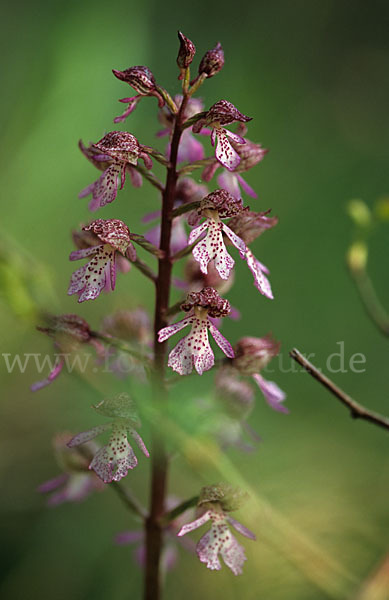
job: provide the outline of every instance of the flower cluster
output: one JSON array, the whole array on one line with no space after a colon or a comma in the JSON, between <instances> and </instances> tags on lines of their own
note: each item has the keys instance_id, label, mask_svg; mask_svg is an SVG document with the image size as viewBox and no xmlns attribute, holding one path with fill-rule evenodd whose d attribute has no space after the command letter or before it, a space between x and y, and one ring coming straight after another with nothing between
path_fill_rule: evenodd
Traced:
<instances>
[{"instance_id":1,"label":"flower cluster","mask_svg":"<svg viewBox=\"0 0 389 600\"><path fill-rule=\"evenodd\" d=\"M120 543L139 541L142 547L150 541L158 517L158 535L162 533L168 542L161 562L158 555L151 567L149 547L147 572L157 569L160 562L168 568L177 549L171 542L209 522L211 527L196 544L198 558L211 570L221 569L220 556L235 575L241 574L246 552L233 534L230 527L249 539L256 539L253 533L228 514L239 509L245 497L240 491L226 484L203 487L198 501L196 519L186 524L178 521L187 508L195 506L196 498L171 507L159 491L165 487L167 455L162 438L172 414L167 393L178 377L165 378L165 364L180 375L202 374L214 367L215 359L208 333L224 355L219 361L214 394L205 395L221 409L222 418L213 420L214 428L204 426L202 431L215 436L222 449L231 444L250 450L243 436L244 431L259 441L247 422L254 405L254 380L271 408L286 413L284 392L274 382L266 380L261 373L279 350L279 344L270 337L253 337L242 337L233 347L220 331L224 317L240 318L226 297L234 282L234 247L253 275L255 286L264 297L273 298L268 269L254 256L251 245L260 235L277 224L278 220L266 211L256 212L243 204L242 191L254 199L258 196L241 175L262 161L267 150L246 137L248 117L228 100L218 100L206 111L203 101L193 96L206 81L220 73L224 65L224 52L220 42L200 59L196 76L191 80L191 71L196 52L195 44L182 32L178 32L179 44L177 59L181 92L171 95L159 85L149 67L137 66L113 71L114 76L134 89L136 95L119 100L126 105L124 113L113 120L122 124L143 98L157 98L160 129L156 137L167 141L164 153L140 142L133 134L125 131L111 131L95 143L78 142L81 152L98 172L98 178L80 193L80 197L90 197L90 211L108 210L129 177L134 188L149 183L160 199L141 220L147 230L141 235L117 218L96 219L73 232L74 249L70 254L70 261L86 259L85 263L72 273L67 293L83 303L115 289L117 269L132 276L136 268L151 281L156 293L153 331L149 314L142 308L129 310L127 299L122 307L117 302L113 312L105 316L98 331L92 330L84 319L72 314L50 317L47 326L39 329L54 340L57 359L47 378L32 385L33 391L46 386L58 376L65 363L64 352L77 350L80 345L92 345L97 353L97 367L103 364L120 377L128 373L138 387L152 382L153 398L152 403L139 405L142 415L150 416L150 427L156 450L152 471L153 505L149 515L137 501L126 502L146 522L146 534L131 531L121 535ZM133 400L123 392L105 399L92 408L108 421L76 435L56 438L55 453L64 472L61 476L41 485L40 492L53 492L49 504L80 500L105 484L119 481L138 465L131 439L147 458L150 454L138 430L141 424ZM187 327L189 331L168 352L166 340ZM166 169L165 183L154 173L152 157ZM186 293L186 297L169 302L172 283ZM133 242L149 253L148 262L137 255ZM110 436L101 447L92 441L106 431ZM207 157L203 142L208 136L214 148ZM211 188L211 180L219 168L218 189ZM187 257L186 267L177 272L176 263ZM172 323L170 319L182 310L185 317ZM167 399L162 408L158 406L159 392ZM202 169L202 181L192 173L197 169ZM207 398L203 396L196 407L205 406Z\"/></svg>"}]
</instances>

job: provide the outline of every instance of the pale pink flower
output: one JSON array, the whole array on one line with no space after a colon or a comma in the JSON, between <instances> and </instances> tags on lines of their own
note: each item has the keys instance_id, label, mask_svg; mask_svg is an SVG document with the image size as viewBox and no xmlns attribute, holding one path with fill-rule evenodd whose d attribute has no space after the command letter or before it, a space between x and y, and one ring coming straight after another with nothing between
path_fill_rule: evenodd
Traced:
<instances>
[{"instance_id":1,"label":"pale pink flower","mask_svg":"<svg viewBox=\"0 0 389 600\"><path fill-rule=\"evenodd\" d=\"M124 185L126 177L126 172L129 168L134 186L139 187L141 181L135 171L132 167L137 165L140 158L144 161L146 168L150 169L152 166L152 160L146 152L144 148L133 135L127 132L114 131L105 135L99 142L91 145L90 149L81 150L96 167L100 162L106 167L99 179L88 186L80 192L79 197L85 197L92 194L92 199L89 205L89 210L94 211L103 206L114 201L116 197L120 178L120 190Z\"/></svg>"},{"instance_id":2,"label":"pale pink flower","mask_svg":"<svg viewBox=\"0 0 389 600\"><path fill-rule=\"evenodd\" d=\"M241 258L244 259L247 251L247 247L243 240L232 231L230 227L223 223L221 219L230 217L237 214L243 210L242 202L238 201L225 190L217 190L204 198L201 203L199 214L207 219L202 224L194 228L190 234L188 243L192 244L206 232L206 236L194 246L192 253L195 260L199 263L201 271L206 275L208 270L208 265L212 260L221 278L225 280L228 279L235 263L234 259L229 255L226 249L223 237L223 232L231 242L239 251Z\"/></svg>"},{"instance_id":3,"label":"pale pink flower","mask_svg":"<svg viewBox=\"0 0 389 600\"><path fill-rule=\"evenodd\" d=\"M187 162L191 163L204 158L204 149L200 141L194 137L189 127L182 132L177 157L177 162ZM171 112L164 107L159 113L158 117L159 121L163 124L164 128L157 133L158 137L172 136L174 121ZM203 104L201 100L197 98L190 98L186 106L184 113L184 119L186 120L192 117L196 114L203 111ZM182 95L177 95L173 98L177 106L180 106L183 98ZM170 155L170 140L165 153L168 158ZM203 135L209 135L209 131L205 131Z\"/></svg>"},{"instance_id":4,"label":"pale pink flower","mask_svg":"<svg viewBox=\"0 0 389 600\"><path fill-rule=\"evenodd\" d=\"M204 371L211 369L214 364L214 355L208 340L208 329L221 350L230 358L234 356L231 345L218 330L210 319L228 315L230 308L229 302L221 298L214 288L205 288L200 292L188 294L187 300L181 307L184 311L189 313L186 318L159 331L158 338L159 342L163 342L187 326L191 325L191 332L181 340L169 354L168 366L181 375L186 375L191 373L194 367L198 374L202 375Z\"/></svg>"},{"instance_id":5,"label":"pale pink flower","mask_svg":"<svg viewBox=\"0 0 389 600\"><path fill-rule=\"evenodd\" d=\"M136 257L136 252L130 238L130 232L127 226L121 221L117 219L104 220L98 219L82 229L94 233L102 243L98 245L83 249L74 251L70 255L70 261L91 257L88 263L75 271L72 275L68 291L68 295L79 294L78 302L96 299L103 290L109 291L114 290L116 279L116 268L115 261L117 252L133 261Z\"/></svg>"},{"instance_id":6,"label":"pale pink flower","mask_svg":"<svg viewBox=\"0 0 389 600\"><path fill-rule=\"evenodd\" d=\"M128 440L129 434L134 440L145 456L149 458L149 453L142 438L134 428L141 424L135 413L133 404L125 393L110 399L105 400L94 407L96 411L105 416L113 418L111 422L98 426L74 436L68 443L68 447L72 448L88 442L107 430L111 431L109 442L98 450L90 463L88 468L93 470L104 483L109 483L113 481L118 481L127 475L128 470L135 468L139 462Z\"/></svg>"},{"instance_id":7,"label":"pale pink flower","mask_svg":"<svg viewBox=\"0 0 389 600\"><path fill-rule=\"evenodd\" d=\"M225 100L221 100L216 103L206 112L205 116L201 118L193 125L192 129L194 133L199 133L204 126L209 126L211 129L211 142L214 147L216 142L215 155L217 159L226 169L231 170L235 169L239 164L241 160L239 155L231 144L228 138L238 144L245 144L246 140L241 136L226 129L224 126L235 122L247 122L252 119L244 115L231 103Z\"/></svg>"},{"instance_id":8,"label":"pale pink flower","mask_svg":"<svg viewBox=\"0 0 389 600\"><path fill-rule=\"evenodd\" d=\"M246 558L244 549L231 532L229 526L233 527L242 535L253 540L257 539L255 534L226 513L232 510L236 510L242 502L242 496L237 500L232 489L224 484L220 484L216 486L210 486L202 490L198 506L205 511L199 518L183 526L177 535L182 536L194 530L211 521L211 529L201 537L196 547L196 552L200 561L205 564L211 570L221 570L220 555L225 564L230 568L234 575L238 575L242 573L243 564Z\"/></svg>"}]
</instances>

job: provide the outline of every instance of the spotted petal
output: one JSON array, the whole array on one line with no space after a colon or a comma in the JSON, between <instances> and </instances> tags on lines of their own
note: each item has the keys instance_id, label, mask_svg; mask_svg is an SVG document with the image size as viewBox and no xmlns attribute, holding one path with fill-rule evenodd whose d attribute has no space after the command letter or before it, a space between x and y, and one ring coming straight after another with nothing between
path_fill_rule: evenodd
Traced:
<instances>
[{"instance_id":1,"label":"spotted petal","mask_svg":"<svg viewBox=\"0 0 389 600\"><path fill-rule=\"evenodd\" d=\"M81 267L72 274L70 284L68 290L68 295L79 294L79 302L96 299L104 288L113 290L115 286L115 250L110 246L106 244L94 247L94 254L90 261L85 265Z\"/></svg>"},{"instance_id":2,"label":"spotted petal","mask_svg":"<svg viewBox=\"0 0 389 600\"><path fill-rule=\"evenodd\" d=\"M241 159L236 151L232 146L228 139L226 134L226 130L222 129L214 129L215 136L211 137L211 142L212 140L214 144L215 137L216 135L216 148L215 155L218 161L227 169L231 171L236 168L239 164Z\"/></svg>"},{"instance_id":3,"label":"spotted petal","mask_svg":"<svg viewBox=\"0 0 389 600\"><path fill-rule=\"evenodd\" d=\"M200 527L211 519L211 511L206 511L201 517L190 523L183 525L177 534L180 537Z\"/></svg>"},{"instance_id":4,"label":"spotted petal","mask_svg":"<svg viewBox=\"0 0 389 600\"><path fill-rule=\"evenodd\" d=\"M199 319L195 317L192 320L192 329L189 335L184 337L169 354L168 365L181 375L191 374L194 367L199 375L213 367L214 363L214 355L209 343L208 336L207 319Z\"/></svg>"},{"instance_id":5,"label":"spotted petal","mask_svg":"<svg viewBox=\"0 0 389 600\"><path fill-rule=\"evenodd\" d=\"M109 483L113 481L118 481L127 475L129 469L135 468L138 462L133 450L128 441L127 436L127 430L124 424L114 422L112 425L112 433L108 444L100 449L96 454L89 466L89 469L93 469L104 483Z\"/></svg>"},{"instance_id":6,"label":"spotted petal","mask_svg":"<svg viewBox=\"0 0 389 600\"><path fill-rule=\"evenodd\" d=\"M225 280L228 279L235 262L226 250L222 233L223 224L212 219L207 219L208 231L206 237L197 244L193 249L193 256L199 264L202 273L207 274L208 270L208 265L211 260L214 260L216 268L221 278Z\"/></svg>"},{"instance_id":7,"label":"spotted petal","mask_svg":"<svg viewBox=\"0 0 389 600\"><path fill-rule=\"evenodd\" d=\"M247 264L254 277L254 285L260 292L262 294L270 299L274 298L269 280L267 278L264 273L265 271L264 266L257 260L249 249L247 249L246 254L246 258Z\"/></svg>"},{"instance_id":8,"label":"spotted petal","mask_svg":"<svg viewBox=\"0 0 389 600\"><path fill-rule=\"evenodd\" d=\"M96 182L95 182L83 190L79 195L79 197L85 197L92 193L92 199L89 205L89 210L94 211L103 206L114 201L117 194L119 176L122 175L122 187L124 183L124 175L125 171L120 163L114 163L105 170Z\"/></svg>"},{"instance_id":9,"label":"spotted petal","mask_svg":"<svg viewBox=\"0 0 389 600\"><path fill-rule=\"evenodd\" d=\"M93 439L111 427L111 423L107 423L109 424L100 425L93 428L87 431L79 433L70 440L67 444L68 447L71 448L78 446L87 442Z\"/></svg>"},{"instance_id":10,"label":"spotted petal","mask_svg":"<svg viewBox=\"0 0 389 600\"><path fill-rule=\"evenodd\" d=\"M228 358L234 358L234 353L233 349L231 345L228 341L220 332L214 324L209 320L208 322L208 326L213 338L219 347L224 353Z\"/></svg>"},{"instance_id":11,"label":"spotted petal","mask_svg":"<svg viewBox=\"0 0 389 600\"><path fill-rule=\"evenodd\" d=\"M239 251L241 258L244 259L247 251L247 248L245 242L238 236L225 224L224 223L222 228L224 233L225 233L232 243Z\"/></svg>"},{"instance_id":12,"label":"spotted petal","mask_svg":"<svg viewBox=\"0 0 389 600\"><path fill-rule=\"evenodd\" d=\"M173 324L162 329L158 332L158 341L163 342L193 322L193 317L191 316L185 318L177 323Z\"/></svg>"}]
</instances>

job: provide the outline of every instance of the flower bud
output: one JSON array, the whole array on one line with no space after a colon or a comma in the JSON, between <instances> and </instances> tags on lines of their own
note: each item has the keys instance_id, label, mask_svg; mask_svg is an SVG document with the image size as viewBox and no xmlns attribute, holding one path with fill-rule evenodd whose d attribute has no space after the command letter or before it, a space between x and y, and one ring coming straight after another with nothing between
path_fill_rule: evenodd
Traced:
<instances>
[{"instance_id":1,"label":"flower bud","mask_svg":"<svg viewBox=\"0 0 389 600\"><path fill-rule=\"evenodd\" d=\"M196 50L195 46L191 40L185 36L182 32L178 31L178 37L180 41L180 46L177 58L177 64L180 69L184 70L192 63ZM182 72L179 78L180 79L184 78Z\"/></svg>"},{"instance_id":2,"label":"flower bud","mask_svg":"<svg viewBox=\"0 0 389 600\"><path fill-rule=\"evenodd\" d=\"M205 73L208 78L212 77L218 73L223 68L224 64L224 53L220 42L218 42L215 48L207 52L203 57L200 63L198 73L200 74Z\"/></svg>"},{"instance_id":3,"label":"flower bud","mask_svg":"<svg viewBox=\"0 0 389 600\"><path fill-rule=\"evenodd\" d=\"M120 310L104 318L102 325L102 329L104 333L121 339L126 341L135 342L142 344L150 343L152 338L151 331L151 325L149 317L146 311L141 308L133 310Z\"/></svg>"},{"instance_id":4,"label":"flower bud","mask_svg":"<svg viewBox=\"0 0 389 600\"><path fill-rule=\"evenodd\" d=\"M264 368L265 368L272 358L278 354L280 349L280 343L275 341L270 334L262 338L250 337L241 338L236 345L234 349L235 357L232 364L241 374L250 375L258 373Z\"/></svg>"},{"instance_id":5,"label":"flower bud","mask_svg":"<svg viewBox=\"0 0 389 600\"><path fill-rule=\"evenodd\" d=\"M216 396L227 410L231 417L239 420L246 419L252 410L254 405L254 393L252 387L246 382L236 377L236 372L228 367L224 367L218 370L215 380L215 388Z\"/></svg>"}]
</instances>

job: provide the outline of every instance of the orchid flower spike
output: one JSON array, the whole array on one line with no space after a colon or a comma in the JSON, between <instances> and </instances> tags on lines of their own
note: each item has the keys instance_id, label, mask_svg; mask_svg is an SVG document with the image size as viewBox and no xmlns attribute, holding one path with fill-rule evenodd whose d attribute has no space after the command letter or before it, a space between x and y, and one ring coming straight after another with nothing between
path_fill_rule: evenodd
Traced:
<instances>
[{"instance_id":1,"label":"orchid flower spike","mask_svg":"<svg viewBox=\"0 0 389 600\"><path fill-rule=\"evenodd\" d=\"M180 308L189 314L186 318L174 324L160 330L158 334L158 341L163 342L187 326L191 326L191 332L179 341L175 348L169 353L168 366L181 375L191 374L193 366L199 375L213 367L214 363L214 355L208 340L208 330L210 331L215 341L228 358L233 358L234 354L230 344L212 323L211 319L227 316L230 311L230 303L225 299L221 298L215 289L208 287L201 291L188 294L186 301Z\"/></svg>"},{"instance_id":2,"label":"orchid flower spike","mask_svg":"<svg viewBox=\"0 0 389 600\"><path fill-rule=\"evenodd\" d=\"M119 176L121 181L120 190L124 185L126 177L126 170L130 171L133 184L138 188L140 184L139 177L134 174L139 159L142 159L147 169L152 168L152 160L143 147L133 135L127 132L114 131L107 134L98 142L87 148L81 144L80 147L85 156L100 170L104 169L102 174L99 179L88 186L80 192L79 197L81 198L92 195L92 199L89 204L89 210L94 211L103 206L114 201L116 197L119 183Z\"/></svg>"},{"instance_id":3,"label":"orchid flower spike","mask_svg":"<svg viewBox=\"0 0 389 600\"><path fill-rule=\"evenodd\" d=\"M118 481L127 475L129 469L137 467L138 461L128 440L129 434L134 440L145 456L149 458L149 453L142 438L135 429L141 425L133 403L127 394L123 393L111 398L104 400L93 408L100 414L113 419L112 421L103 425L97 426L90 430L80 433L72 438L67 444L70 449L90 441L105 431L111 430L109 442L98 450L89 465L89 469L93 469L100 479L105 483L109 483L113 481Z\"/></svg>"},{"instance_id":4,"label":"orchid flower spike","mask_svg":"<svg viewBox=\"0 0 389 600\"><path fill-rule=\"evenodd\" d=\"M242 535L252 540L256 539L256 535L239 522L229 516L228 512L235 510L240 507L246 498L241 492L225 484L205 487L201 491L198 508L203 513L200 517L182 527L177 535L182 536L200 527L211 520L211 529L201 537L196 547L196 552L200 561L205 564L209 570L221 570L220 555L225 563L235 575L242 574L242 567L246 558L244 549L231 532L229 526L233 527Z\"/></svg>"},{"instance_id":5,"label":"orchid flower spike","mask_svg":"<svg viewBox=\"0 0 389 600\"><path fill-rule=\"evenodd\" d=\"M136 252L130 238L130 232L127 226L121 221L117 219L104 220L99 218L83 228L83 230L94 232L101 244L74 251L70 255L70 261L91 257L88 263L78 269L72 274L68 291L68 295L79 294L78 302L96 299L104 288L108 291L114 290L116 279L116 268L115 261L117 252L132 261L136 260Z\"/></svg>"},{"instance_id":6,"label":"orchid flower spike","mask_svg":"<svg viewBox=\"0 0 389 600\"><path fill-rule=\"evenodd\" d=\"M248 122L252 118L242 114L233 104L225 100L221 100L216 103L206 112L205 116L201 118L193 125L192 129L194 133L200 133L201 129L206 126L211 128L211 142L213 146L216 144L215 156L222 166L229 170L235 169L240 163L241 159L239 155L233 147L228 139L229 138L238 144L245 144L246 140L243 137L224 128L224 126L236 122Z\"/></svg>"}]
</instances>

